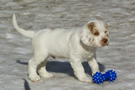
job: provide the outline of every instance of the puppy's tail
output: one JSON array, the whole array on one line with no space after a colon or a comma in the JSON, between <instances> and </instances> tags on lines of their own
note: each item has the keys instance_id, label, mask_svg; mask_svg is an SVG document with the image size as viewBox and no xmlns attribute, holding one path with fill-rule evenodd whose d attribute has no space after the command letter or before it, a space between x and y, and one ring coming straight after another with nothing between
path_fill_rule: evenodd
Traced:
<instances>
[{"instance_id":1,"label":"puppy's tail","mask_svg":"<svg viewBox=\"0 0 135 90\"><path fill-rule=\"evenodd\" d=\"M32 38L35 34L37 32L31 31L27 31L19 27L17 23L15 14L13 14L12 20L14 28L23 35L27 37Z\"/></svg>"}]
</instances>

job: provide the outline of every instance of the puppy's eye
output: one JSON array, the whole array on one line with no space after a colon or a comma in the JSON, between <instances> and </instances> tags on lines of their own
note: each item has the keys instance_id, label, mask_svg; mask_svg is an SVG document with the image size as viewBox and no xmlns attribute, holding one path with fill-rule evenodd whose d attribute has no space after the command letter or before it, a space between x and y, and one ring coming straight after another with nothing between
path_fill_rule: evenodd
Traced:
<instances>
[{"instance_id":1,"label":"puppy's eye","mask_svg":"<svg viewBox=\"0 0 135 90\"><path fill-rule=\"evenodd\" d=\"M107 33L107 31L103 32L106 33Z\"/></svg>"},{"instance_id":2,"label":"puppy's eye","mask_svg":"<svg viewBox=\"0 0 135 90\"><path fill-rule=\"evenodd\" d=\"M95 32L94 34L95 36L99 36L99 32Z\"/></svg>"}]
</instances>

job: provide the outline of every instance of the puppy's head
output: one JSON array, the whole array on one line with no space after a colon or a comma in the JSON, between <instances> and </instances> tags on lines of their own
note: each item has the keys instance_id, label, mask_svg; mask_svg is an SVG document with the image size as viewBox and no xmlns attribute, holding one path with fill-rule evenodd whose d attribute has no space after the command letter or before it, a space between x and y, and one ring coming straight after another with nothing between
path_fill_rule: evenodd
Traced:
<instances>
[{"instance_id":1,"label":"puppy's head","mask_svg":"<svg viewBox=\"0 0 135 90\"><path fill-rule=\"evenodd\" d=\"M83 37L81 39L83 43L89 46L102 47L109 44L109 36L108 25L101 21L95 20L93 21L91 21L86 24L84 28L81 36Z\"/></svg>"}]
</instances>

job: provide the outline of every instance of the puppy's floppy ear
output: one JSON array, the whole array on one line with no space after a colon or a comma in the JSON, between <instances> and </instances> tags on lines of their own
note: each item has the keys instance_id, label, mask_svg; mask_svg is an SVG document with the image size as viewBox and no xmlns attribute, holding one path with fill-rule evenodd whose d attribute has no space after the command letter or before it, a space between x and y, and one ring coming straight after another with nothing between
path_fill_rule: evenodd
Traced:
<instances>
[{"instance_id":1,"label":"puppy's floppy ear","mask_svg":"<svg viewBox=\"0 0 135 90\"><path fill-rule=\"evenodd\" d=\"M87 24L87 27L90 32L93 33L93 29L95 26L95 22L91 22Z\"/></svg>"},{"instance_id":2,"label":"puppy's floppy ear","mask_svg":"<svg viewBox=\"0 0 135 90\"><path fill-rule=\"evenodd\" d=\"M94 44L94 38L92 34L93 32L93 28L95 27L95 23L93 22L88 22L90 23L86 24L81 32L81 40L85 45L89 46L93 46Z\"/></svg>"}]
</instances>

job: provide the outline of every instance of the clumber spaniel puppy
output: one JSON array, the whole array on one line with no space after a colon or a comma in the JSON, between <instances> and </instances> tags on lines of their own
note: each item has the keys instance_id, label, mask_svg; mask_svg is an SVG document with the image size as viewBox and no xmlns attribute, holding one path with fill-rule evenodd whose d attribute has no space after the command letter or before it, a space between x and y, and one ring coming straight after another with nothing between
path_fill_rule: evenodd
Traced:
<instances>
[{"instance_id":1,"label":"clumber spaniel puppy","mask_svg":"<svg viewBox=\"0 0 135 90\"><path fill-rule=\"evenodd\" d=\"M88 78L86 74L82 65L82 61L85 59L87 59L89 66L91 66L92 73L98 72L99 71L99 67L97 62L95 52L97 47L102 47L109 44L109 35L108 28L107 24L103 23L102 21L94 20L89 22L85 25L84 25L82 29L78 30L73 30L55 29L56 30L51 29L47 29L41 30L37 32L31 31L27 31L19 27L17 24L15 15L13 15L13 24L16 30L19 32L23 35L32 39L32 45L34 54L32 58L29 61L28 65L29 79L32 81L36 81L40 80L40 77L47 78L53 77L53 75L46 70L46 63L47 59L49 56L61 58L68 58L72 68L73 68L74 74L78 80L82 81L83 82L91 82L90 78ZM38 71L39 75L37 73Z\"/></svg>"}]
</instances>

